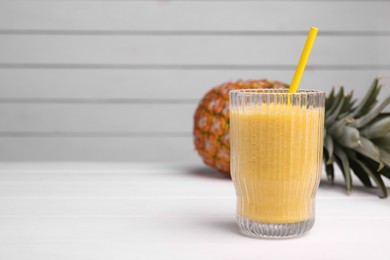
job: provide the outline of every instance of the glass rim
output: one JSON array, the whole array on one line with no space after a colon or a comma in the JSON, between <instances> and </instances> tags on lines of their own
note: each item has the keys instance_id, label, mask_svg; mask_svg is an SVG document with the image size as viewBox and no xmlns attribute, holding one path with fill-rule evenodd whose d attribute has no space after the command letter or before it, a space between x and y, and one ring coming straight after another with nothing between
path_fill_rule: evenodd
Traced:
<instances>
[{"instance_id":1,"label":"glass rim","mask_svg":"<svg viewBox=\"0 0 390 260\"><path fill-rule=\"evenodd\" d=\"M289 93L289 89L281 88L269 89L271 88L266 88L264 89L242 89L232 90L228 93L233 94L244 94L249 95L247 94L260 95L276 95L280 94L299 95L305 94L308 95L321 95L321 94L325 95L325 91L312 89L299 89L298 92L293 93Z\"/></svg>"}]
</instances>

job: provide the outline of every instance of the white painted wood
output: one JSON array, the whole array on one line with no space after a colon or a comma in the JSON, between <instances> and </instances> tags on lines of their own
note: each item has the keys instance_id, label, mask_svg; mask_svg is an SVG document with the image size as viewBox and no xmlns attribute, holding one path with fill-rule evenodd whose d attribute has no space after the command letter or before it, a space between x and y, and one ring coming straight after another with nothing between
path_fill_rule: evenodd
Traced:
<instances>
[{"instance_id":1,"label":"white painted wood","mask_svg":"<svg viewBox=\"0 0 390 260\"><path fill-rule=\"evenodd\" d=\"M191 135L193 124L193 117L197 104L66 104L6 104L0 104L0 115L1 119L0 130L4 134L0 139L0 153L2 161L27 160L37 161L42 160L66 160L141 161L186 161L199 160L194 150ZM366 82L364 87L356 88L361 94L365 92L370 82ZM381 98L383 99L388 91L388 86L384 88ZM23 137L14 133L25 133ZM4 135L13 136L15 137L4 137ZM148 134L154 134L148 138Z\"/></svg>"},{"instance_id":2,"label":"white painted wood","mask_svg":"<svg viewBox=\"0 0 390 260\"><path fill-rule=\"evenodd\" d=\"M185 1L219 1L226 2L233 1L231 2L238 1L242 1L240 0L170 0L173 1L180 1L178 2ZM342 0L340 1L360 2L368 2L372 1L383 2L390 1L388 0ZM113 1L111 0L53 0L56 1ZM279 1L280 2L301 2L306 0L274 0L275 2ZM332 2L335 0L308 0L311 2ZM270 2L270 0L246 0L244 1L266 2ZM41 0L15 0L18 1L43 1ZM161 0L145 0L148 1L157 2ZM141 1L139 0L124 0L127 1ZM124 1L122 0L112 0L115 1ZM4 1L9 1L7 0L1 0Z\"/></svg>"},{"instance_id":3,"label":"white painted wood","mask_svg":"<svg viewBox=\"0 0 390 260\"><path fill-rule=\"evenodd\" d=\"M158 132L162 133L167 132L190 132L193 124L193 117L197 104L109 104L105 105L97 104L12 104L0 104L0 115L1 121L0 128L0 132L24 131L75 132L93 132L97 133L102 132Z\"/></svg>"},{"instance_id":4,"label":"white painted wood","mask_svg":"<svg viewBox=\"0 0 390 260\"><path fill-rule=\"evenodd\" d=\"M186 133L191 133L194 125L194 116L198 103L195 99L189 103L167 104L154 103L146 104L131 103L117 104L43 104L17 104L0 103L0 116L1 120L0 129L0 133L27 133L31 132L44 133L73 133L81 135L84 133L104 137L104 135L124 135L133 133L142 134L165 134L174 135ZM379 99L383 99L390 93L389 86L385 86ZM368 85L361 89L361 93L366 93Z\"/></svg>"},{"instance_id":5,"label":"white painted wood","mask_svg":"<svg viewBox=\"0 0 390 260\"><path fill-rule=\"evenodd\" d=\"M296 30L301 31L313 25L317 26L323 30L342 31L348 30L357 31L382 31L390 29L388 13L390 9L390 3L373 1L361 2L338 1L326 2L317 2L304 1L300 2L256 1L119 1L112 2L108 1L40 1L29 2L7 1L0 3L0 21L1 29L81 30L161 30L165 31L174 30L200 30L211 31L215 30L228 31L252 31L256 30L269 31L287 31Z\"/></svg>"},{"instance_id":6,"label":"white painted wood","mask_svg":"<svg viewBox=\"0 0 390 260\"><path fill-rule=\"evenodd\" d=\"M385 258L388 254L385 230L390 229L390 210L387 199L381 200L359 187L348 197L339 185L332 187L322 182L317 197L315 226L309 234L299 239L274 241L248 238L238 233L235 221L235 194L231 181L195 164L191 166L159 164L4 164L0 165L0 259L7 259L123 259L255 259L265 255L270 259L352 259Z\"/></svg>"},{"instance_id":7,"label":"white painted wood","mask_svg":"<svg viewBox=\"0 0 390 260\"><path fill-rule=\"evenodd\" d=\"M1 63L76 64L126 64L141 65L157 64L223 65L291 65L290 69L294 68L299 58L306 36L216 36L116 36L57 36L13 35L0 35L1 46L0 51L0 57ZM335 37L319 36L313 49L308 65L312 67L318 65L389 65L390 52L385 51L390 44L390 36L377 36L373 37L359 36L349 37L339 36Z\"/></svg>"},{"instance_id":8,"label":"white painted wood","mask_svg":"<svg viewBox=\"0 0 390 260\"><path fill-rule=\"evenodd\" d=\"M328 219L318 220L314 229L308 236L295 240L288 240L274 241L250 239L239 234L236 230L234 216L226 218L212 218L208 217L200 218L130 218L125 217L93 218L3 218L1 224L3 245L0 250L0 255L9 259L21 259L44 260L53 258L60 259L107 259L184 259L236 259L240 258L255 259L265 254L270 259L298 259L313 258L321 260L334 258L353 259L385 258L388 254L385 229L389 227L390 220L362 219ZM323 249L326 243L331 243L331 249Z\"/></svg>"},{"instance_id":9,"label":"white painted wood","mask_svg":"<svg viewBox=\"0 0 390 260\"><path fill-rule=\"evenodd\" d=\"M97 1L0 1L0 160L33 160L174 161L192 162L200 160L193 149L191 134L192 118L197 101L210 88L228 80L243 78L269 78L289 82L302 47L308 27L314 25L321 29L301 87L329 90L331 86L345 83L349 89L355 88L356 97L361 97L374 77L381 74L388 80L390 55L388 51L390 23L389 17L390 3L381 1ZM122 101L109 99L123 99L140 104L114 104ZM146 65L142 70L135 68L140 65ZM21 132L26 134L22 137L16 134Z\"/></svg>"},{"instance_id":10,"label":"white painted wood","mask_svg":"<svg viewBox=\"0 0 390 260\"><path fill-rule=\"evenodd\" d=\"M183 217L193 217L197 218L207 215L214 217L228 217L227 212L235 212L235 207L233 186L229 191L214 184L207 185L199 189L187 189L177 190L175 194L187 194L183 197L176 198L171 190L159 189L155 191L164 195L163 199L159 196L144 198L133 195L121 196L107 199L101 193L99 197L85 198L87 195L76 198L72 196L62 196L57 199L57 194L54 190L47 196L45 192L47 188L43 190L41 197L37 197L40 192L33 193L28 189L31 197L18 197L12 192L9 198L4 195L10 193L12 185L4 184L11 187L3 191L0 203L2 207L0 219L4 217L24 217L28 215L32 217L71 217L75 218L102 217L117 217L144 218L155 216L178 218ZM324 218L331 218L336 216L347 219L352 218L367 218L375 216L379 218L390 219L389 201L381 200L373 195L367 195L362 197L344 198L319 198L316 204L318 208L317 213ZM110 190L117 188L121 190L128 189L137 191L141 194L149 194L153 192L149 187L144 188L142 193L132 185L117 185L94 185L91 189L89 184L81 183L86 189L84 194L102 189L105 195ZM215 195L204 195L209 194L231 194L228 198L222 196L214 198ZM76 186L76 192L80 185L71 183L67 186ZM147 183L137 183L140 187L146 187ZM361 209L362 199L365 203L365 210ZM168 193L173 195L168 198L164 198ZM196 193L201 191L202 195L197 197ZM27 182L24 186L31 185L38 186ZM14 193L22 193L19 188ZM161 185L167 185L164 181ZM61 194L61 186L58 193ZM344 207L348 202L348 208ZM54 188L59 187L54 184ZM210 193L210 189L215 191Z\"/></svg>"},{"instance_id":11,"label":"white painted wood","mask_svg":"<svg viewBox=\"0 0 390 260\"><path fill-rule=\"evenodd\" d=\"M45 69L36 70L22 69L1 69L0 74L0 99L70 99L119 99L199 99L212 88L228 81L266 78L270 80L277 80L289 83L294 74L293 70L220 70L92 70L63 69L59 70ZM355 97L362 97L375 77L381 76L384 85L390 87L390 70L365 70L361 71L351 70L306 70L301 82L301 88L315 88L329 92L332 86L344 85L348 91L353 89Z\"/></svg>"},{"instance_id":12,"label":"white painted wood","mask_svg":"<svg viewBox=\"0 0 390 260\"><path fill-rule=\"evenodd\" d=\"M140 137L135 136L131 137L64 137L60 138L56 137L4 137L0 138L0 147L1 161L116 161L139 162L180 162L193 163L200 160L194 148L193 141L191 136L185 137Z\"/></svg>"}]
</instances>

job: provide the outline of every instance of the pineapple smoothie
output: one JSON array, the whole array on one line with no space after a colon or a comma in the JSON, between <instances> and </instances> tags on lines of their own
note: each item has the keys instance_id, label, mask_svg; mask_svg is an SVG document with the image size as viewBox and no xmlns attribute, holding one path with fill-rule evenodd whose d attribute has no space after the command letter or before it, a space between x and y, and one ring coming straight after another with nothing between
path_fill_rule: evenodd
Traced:
<instances>
[{"instance_id":1,"label":"pineapple smoothie","mask_svg":"<svg viewBox=\"0 0 390 260\"><path fill-rule=\"evenodd\" d=\"M281 104L261 104L263 105L232 107L230 116L232 165L232 177L235 185L237 196L237 213L239 217L257 222L283 224L302 222L314 218L314 198L319 182L321 168L322 152L324 108L316 107Z\"/></svg>"}]
</instances>

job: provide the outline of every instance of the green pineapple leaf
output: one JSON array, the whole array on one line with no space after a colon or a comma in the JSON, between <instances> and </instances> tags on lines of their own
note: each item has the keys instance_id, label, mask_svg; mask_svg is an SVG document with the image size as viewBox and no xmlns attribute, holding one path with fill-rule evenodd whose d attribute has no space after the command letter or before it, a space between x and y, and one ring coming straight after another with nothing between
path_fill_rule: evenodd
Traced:
<instances>
[{"instance_id":1,"label":"green pineapple leaf","mask_svg":"<svg viewBox=\"0 0 390 260\"><path fill-rule=\"evenodd\" d=\"M390 113L386 112L382 112L390 103L390 96L386 97L383 102L377 105L378 99L377 98L382 88L379 78L376 78L371 85L366 94L360 102L353 98L353 93L344 94L344 88L340 87L337 91L334 87L326 100L324 147L324 159L325 169L328 180L332 183L334 182L334 161L340 169L345 179L345 183L348 193L352 191L352 171L365 187L376 187L379 191L379 197L384 198L388 196L386 187L382 179L382 176L390 179Z\"/></svg>"},{"instance_id":2,"label":"green pineapple leaf","mask_svg":"<svg viewBox=\"0 0 390 260\"><path fill-rule=\"evenodd\" d=\"M335 139L343 135L344 132L348 122L346 118L344 118L335 122L331 125L330 126L326 124L324 125L327 127L329 127L327 131L331 136Z\"/></svg>"},{"instance_id":3,"label":"green pineapple leaf","mask_svg":"<svg viewBox=\"0 0 390 260\"><path fill-rule=\"evenodd\" d=\"M382 137L389 133L390 133L390 117L384 117L383 119L377 120L371 124L361 130L362 135L363 135L366 137L371 139L374 138Z\"/></svg>"},{"instance_id":4,"label":"green pineapple leaf","mask_svg":"<svg viewBox=\"0 0 390 260\"><path fill-rule=\"evenodd\" d=\"M334 182L334 172L333 159L331 163L329 160L329 157L327 152L325 148L324 155L325 169L328 181L330 181L332 185Z\"/></svg>"},{"instance_id":5,"label":"green pineapple leaf","mask_svg":"<svg viewBox=\"0 0 390 260\"><path fill-rule=\"evenodd\" d=\"M335 97L332 103L332 105L326 112L325 110L326 115L326 119L329 115L332 115L338 107L341 101L342 102L343 102L344 94L344 90L343 86L341 86L339 91Z\"/></svg>"},{"instance_id":6,"label":"green pineapple leaf","mask_svg":"<svg viewBox=\"0 0 390 260\"><path fill-rule=\"evenodd\" d=\"M360 134L357 128L346 126L344 129L343 134L337 137L336 140L338 143L345 147L350 148L355 148L362 145L361 142Z\"/></svg>"},{"instance_id":7,"label":"green pineapple leaf","mask_svg":"<svg viewBox=\"0 0 390 260\"><path fill-rule=\"evenodd\" d=\"M387 105L390 104L390 96L389 96L376 108L368 112L368 113L352 122L351 125L352 126L359 128L362 128L376 118Z\"/></svg>"},{"instance_id":8,"label":"green pineapple leaf","mask_svg":"<svg viewBox=\"0 0 390 260\"><path fill-rule=\"evenodd\" d=\"M333 156L333 141L331 136L330 135L326 135L324 143L324 147L326 148L327 152L327 158L325 162L328 166L328 164L332 164L334 159Z\"/></svg>"},{"instance_id":9,"label":"green pineapple leaf","mask_svg":"<svg viewBox=\"0 0 390 260\"><path fill-rule=\"evenodd\" d=\"M365 186L371 188L373 187L372 183L369 177L362 167L356 162L352 160L351 159L350 164L352 169L355 174L358 178L363 184Z\"/></svg>"},{"instance_id":10,"label":"green pineapple leaf","mask_svg":"<svg viewBox=\"0 0 390 260\"><path fill-rule=\"evenodd\" d=\"M342 172L344 176L345 182L347 189L347 193L349 194L352 190L352 179L350 166L348 158L345 152L337 145L335 145L334 149L336 162L342 171Z\"/></svg>"},{"instance_id":11,"label":"green pineapple leaf","mask_svg":"<svg viewBox=\"0 0 390 260\"><path fill-rule=\"evenodd\" d=\"M350 149L349 148L346 152L348 156L350 163L350 165L352 169L355 174L364 185L364 186L372 188L373 186L369 176L366 172L356 161L358 160L356 152Z\"/></svg>"},{"instance_id":12,"label":"green pineapple leaf","mask_svg":"<svg viewBox=\"0 0 390 260\"><path fill-rule=\"evenodd\" d=\"M376 98L378 94L377 89L377 87L379 83L379 78L375 78L369 89L366 94L358 105L350 114L351 117L359 117L362 115L362 111L366 111L369 108L373 106L372 102L376 101Z\"/></svg>"},{"instance_id":13,"label":"green pineapple leaf","mask_svg":"<svg viewBox=\"0 0 390 260\"><path fill-rule=\"evenodd\" d=\"M354 150L379 163L379 169L383 168L383 163L381 162L380 153L378 149L369 139L362 137L360 138L361 142L361 146L354 148Z\"/></svg>"},{"instance_id":14,"label":"green pineapple leaf","mask_svg":"<svg viewBox=\"0 0 390 260\"><path fill-rule=\"evenodd\" d=\"M360 165L360 166L366 173L369 176L373 179L379 189L380 193L379 197L381 198L385 198L388 196L387 189L382 179L376 170L372 166L371 168L366 165L360 161L358 160L355 162Z\"/></svg>"},{"instance_id":15,"label":"green pineapple leaf","mask_svg":"<svg viewBox=\"0 0 390 260\"><path fill-rule=\"evenodd\" d=\"M382 161L386 166L390 167L390 152L387 152L387 151L380 148L378 148L379 152L380 152L380 156Z\"/></svg>"},{"instance_id":16,"label":"green pineapple leaf","mask_svg":"<svg viewBox=\"0 0 390 260\"><path fill-rule=\"evenodd\" d=\"M378 173L382 174L382 175L390 180L390 167L386 166Z\"/></svg>"},{"instance_id":17,"label":"green pineapple leaf","mask_svg":"<svg viewBox=\"0 0 390 260\"><path fill-rule=\"evenodd\" d=\"M390 133L382 137L378 138L376 138L372 139L372 141L375 145L379 146L380 145L382 149L384 149L388 151L390 151Z\"/></svg>"},{"instance_id":18,"label":"green pineapple leaf","mask_svg":"<svg viewBox=\"0 0 390 260\"><path fill-rule=\"evenodd\" d=\"M335 97L334 92L335 92L335 88L333 87L331 90L331 91L328 95L326 99L325 110L328 111L334 102Z\"/></svg>"},{"instance_id":19,"label":"green pineapple leaf","mask_svg":"<svg viewBox=\"0 0 390 260\"><path fill-rule=\"evenodd\" d=\"M345 96L345 100L342 108L338 117L338 118L342 118L348 115L353 108L355 102L356 101L352 99L353 95L353 91L352 91L347 95Z\"/></svg>"}]
</instances>

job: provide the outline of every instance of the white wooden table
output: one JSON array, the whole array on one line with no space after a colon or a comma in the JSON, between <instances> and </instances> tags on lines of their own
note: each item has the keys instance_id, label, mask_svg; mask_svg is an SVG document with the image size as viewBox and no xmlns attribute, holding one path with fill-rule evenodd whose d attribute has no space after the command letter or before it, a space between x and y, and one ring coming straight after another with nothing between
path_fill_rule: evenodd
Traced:
<instances>
[{"instance_id":1,"label":"white wooden table","mask_svg":"<svg viewBox=\"0 0 390 260\"><path fill-rule=\"evenodd\" d=\"M390 259L390 199L382 200L358 187L348 197L341 185L331 186L323 180L317 198L317 216L315 226L309 234L299 239L283 240L265 240L249 238L239 234L235 222L235 193L230 179L200 166L141 164L0 164L0 260L24 259L36 260L55 259L187 259L383 259Z\"/></svg>"}]
</instances>

